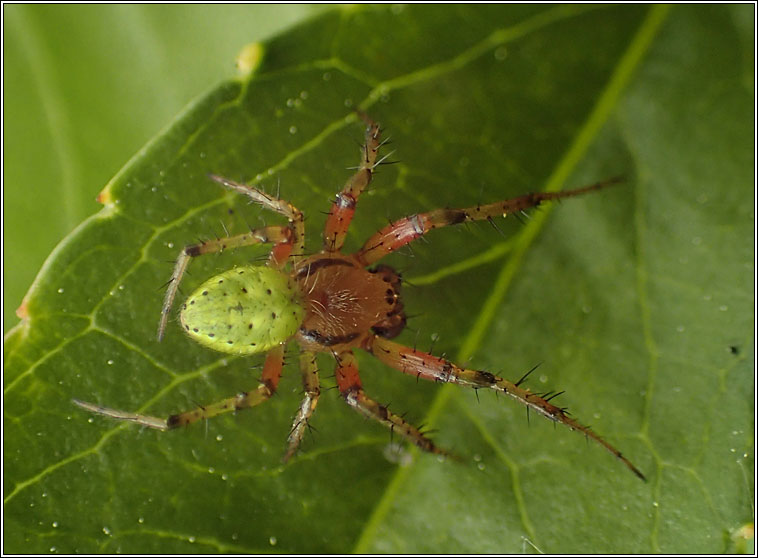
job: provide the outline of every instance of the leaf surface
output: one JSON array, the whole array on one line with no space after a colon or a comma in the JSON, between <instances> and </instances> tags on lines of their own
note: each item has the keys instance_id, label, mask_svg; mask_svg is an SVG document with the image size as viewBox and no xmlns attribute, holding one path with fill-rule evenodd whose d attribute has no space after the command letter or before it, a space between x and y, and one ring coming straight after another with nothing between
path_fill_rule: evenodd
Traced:
<instances>
[{"instance_id":1,"label":"leaf surface","mask_svg":"<svg viewBox=\"0 0 758 558\"><path fill-rule=\"evenodd\" d=\"M716 552L736 549L732 532L753 519L753 253L751 65L747 7L533 6L360 7L331 12L262 45L263 57L254 74L223 84L180 114L173 126L144 147L104 189L102 211L82 224L51 256L25 300L26 319L5 341L5 543L7 552L243 553L638 552ZM72 397L162 416L254 387L262 359L229 359L195 345L172 322L163 344L154 340L164 284L176 254L188 242L282 221L209 182L209 171L280 193L307 214L308 248L317 250L328 204L358 160L361 130L352 108L362 108L382 123L395 151L361 200L346 248L353 249L390 219L437 207L469 206L536 190L577 186L624 173L625 185L535 212L528 218L437 231L387 261L403 272L410 325L400 341L515 380L541 361L529 384L536 391L567 390L558 400L631 458L650 478L643 484L601 448L534 416L528 422L521 407L491 394L420 382L387 369L364 354L358 355L366 391L395 410L436 430L435 440L466 458L463 464L445 463L411 450L390 451L387 431L356 416L331 389L323 389L312 436L288 466L278 463L301 390L295 363L289 365L276 398L259 408L166 434L90 416L69 404ZM184 292L221 270L262 257L266 250L248 249L192 261ZM323 388L333 387L331 357L319 358Z\"/></svg>"}]
</instances>

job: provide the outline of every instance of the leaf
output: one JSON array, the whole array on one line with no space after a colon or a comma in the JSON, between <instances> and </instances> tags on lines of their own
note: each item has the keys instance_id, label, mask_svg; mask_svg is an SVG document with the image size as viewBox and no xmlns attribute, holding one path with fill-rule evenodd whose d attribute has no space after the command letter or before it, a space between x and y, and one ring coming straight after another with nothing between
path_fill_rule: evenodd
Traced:
<instances>
[{"instance_id":1,"label":"leaf","mask_svg":"<svg viewBox=\"0 0 758 558\"><path fill-rule=\"evenodd\" d=\"M744 7L534 6L358 7L331 12L262 45L263 58L254 75L224 84L186 110L169 130L147 145L105 188L103 210L81 225L52 255L25 300L26 320L5 339L5 547L6 552L244 553L441 552L724 552L735 549L731 534L752 519L753 479L753 249L750 243L752 181L750 10ZM159 433L87 415L69 404L72 397L163 416L255 386L259 359L228 359L196 346L173 326L161 345L154 340L164 281L182 244L280 220L219 189L205 177L210 171L277 192L306 212L310 249L317 250L329 201L357 161L361 132L351 107L361 107L382 123L399 163L383 167L359 205L348 250L393 218L440 206L467 206L539 189L577 186L624 172L626 185L535 212L528 220L439 230L387 261L403 271L410 326L399 339L513 379L542 361L530 384L536 391L567 390L559 401L630 457L650 478L642 484L601 448L533 416L527 423L522 407L493 395L415 381L359 354L363 386L377 399L438 431L434 439L467 458L463 464L441 463L431 455L388 452L389 435L380 427L361 419L325 388L314 421L316 431L293 463L278 464L300 392L298 373L290 364L275 400L253 410L176 432ZM247 250L193 261L184 292L220 270L257 258L266 251ZM333 386L331 357L319 359L324 388Z\"/></svg>"}]
</instances>

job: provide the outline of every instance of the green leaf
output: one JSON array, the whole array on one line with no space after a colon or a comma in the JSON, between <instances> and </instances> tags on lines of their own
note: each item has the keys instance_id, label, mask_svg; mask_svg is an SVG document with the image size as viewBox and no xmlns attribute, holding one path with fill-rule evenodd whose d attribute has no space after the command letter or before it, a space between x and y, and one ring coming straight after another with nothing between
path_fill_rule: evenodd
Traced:
<instances>
[{"instance_id":1,"label":"green leaf","mask_svg":"<svg viewBox=\"0 0 758 558\"><path fill-rule=\"evenodd\" d=\"M49 258L24 302L25 318L5 341L5 552L245 553L634 552L723 552L740 548L733 534L752 520L753 482L753 222L752 13L747 6L527 6L363 6L331 12L262 45L262 59L255 73L223 84L183 112L172 127L139 152L103 191L104 208L70 235ZM413 320L399 340L514 380L541 361L529 384L535 391L567 390L558 401L624 452L650 479L643 484L600 447L534 416L527 422L522 407L491 394L428 383L388 370L364 353L358 354L365 391L412 421L435 428L437 442L467 459L459 465L411 450L388 452L389 434L347 408L333 390L325 389L302 453L285 467L278 463L301 390L295 364L289 364L276 398L257 409L165 434L88 415L70 404L71 397L162 416L254 387L261 359L230 359L195 345L172 322L163 344L154 341L162 290L181 245L279 220L208 181L209 171L280 193L306 213L310 249L317 250L329 201L357 162L361 132L351 108L360 107L382 123L398 164L384 166L360 202L347 247L349 251L390 219L437 207L468 206L540 189L578 186L623 173L626 184L534 212L528 219L441 230L386 260L405 274L405 304ZM252 249L194 260L183 291L224 269L266 253ZM332 357L319 358L323 387L332 387Z\"/></svg>"}]
</instances>

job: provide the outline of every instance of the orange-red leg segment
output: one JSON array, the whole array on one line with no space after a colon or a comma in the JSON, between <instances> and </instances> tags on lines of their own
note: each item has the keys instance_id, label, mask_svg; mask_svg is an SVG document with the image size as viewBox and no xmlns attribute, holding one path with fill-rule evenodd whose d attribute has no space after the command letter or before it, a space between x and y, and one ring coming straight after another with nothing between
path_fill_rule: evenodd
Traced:
<instances>
[{"instance_id":1,"label":"orange-red leg segment","mask_svg":"<svg viewBox=\"0 0 758 558\"><path fill-rule=\"evenodd\" d=\"M338 252L342 247L348 229L354 214L358 198L371 181L373 170L376 165L377 154L380 146L380 130L378 125L365 115L361 115L368 125L360 163L357 171L347 182L342 190L338 193L328 216L324 232L324 251L329 252Z\"/></svg>"}]
</instances>

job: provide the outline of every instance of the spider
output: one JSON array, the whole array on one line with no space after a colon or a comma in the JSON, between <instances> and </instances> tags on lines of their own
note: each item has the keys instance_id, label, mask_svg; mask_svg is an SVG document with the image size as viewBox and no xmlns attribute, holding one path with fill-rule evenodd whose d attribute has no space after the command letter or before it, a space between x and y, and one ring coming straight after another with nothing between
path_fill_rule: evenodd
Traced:
<instances>
[{"instance_id":1,"label":"spider","mask_svg":"<svg viewBox=\"0 0 758 558\"><path fill-rule=\"evenodd\" d=\"M363 389L353 350L362 349L393 369L427 380L453 383L476 389L489 388L508 395L552 421L561 423L597 442L624 463L636 475L645 481L644 475L612 445L570 416L566 410L549 402L555 395L534 393L521 386L531 370L515 383L485 371L462 368L447 360L394 342L407 323L400 292L401 276L389 266L376 262L434 229L521 212L542 203L596 191L620 180L613 179L569 191L532 193L503 201L461 209L437 209L396 220L370 237L356 253L346 254L341 251L360 196L370 183L375 170L385 159L378 159L381 129L368 115L358 113L367 126L359 167L333 201L323 233L323 250L306 256L304 214L290 203L255 188L212 174L208 176L214 181L287 218L286 226L268 226L233 236L185 246L177 258L162 307L157 339L162 340L179 285L190 261L202 255L264 243L272 245L266 264L234 267L207 280L182 303L179 320L187 335L205 347L237 356L267 353L258 387L214 403L162 418L120 411L77 400L76 404L91 412L161 430L174 429L227 412L253 407L269 399L276 391L282 371L286 345L292 340L299 344L304 396L294 418L283 458L285 462L296 453L321 394L315 354L329 352L336 361L336 383L342 397L351 408L384 425L427 452L451 456L417 428L370 397Z\"/></svg>"}]
</instances>

